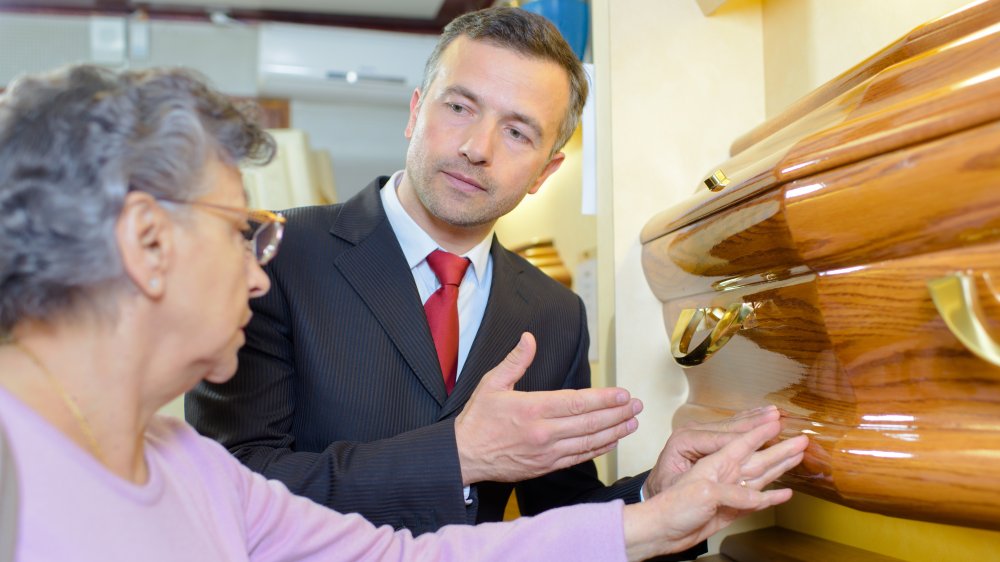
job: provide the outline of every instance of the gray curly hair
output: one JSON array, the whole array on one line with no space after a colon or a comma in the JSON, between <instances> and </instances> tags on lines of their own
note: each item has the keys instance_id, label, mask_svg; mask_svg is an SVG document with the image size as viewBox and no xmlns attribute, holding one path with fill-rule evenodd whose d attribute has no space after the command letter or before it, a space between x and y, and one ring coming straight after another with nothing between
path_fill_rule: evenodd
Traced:
<instances>
[{"instance_id":1,"label":"gray curly hair","mask_svg":"<svg viewBox=\"0 0 1000 562\"><path fill-rule=\"evenodd\" d=\"M464 14L451 21L445 28L426 64L421 89L425 94L439 70L442 53L457 38L463 36L473 40L487 42L500 47L512 50L522 55L556 63L566 71L570 86L570 102L561 124L559 134L551 151L553 155L566 144L574 133L588 95L589 84L581 63L556 27L543 16L518 8L506 7L492 7Z\"/></svg>"},{"instance_id":2,"label":"gray curly hair","mask_svg":"<svg viewBox=\"0 0 1000 562\"><path fill-rule=\"evenodd\" d=\"M100 294L124 281L124 273L113 232L127 192L139 190L159 198L183 201L192 199L208 188L199 181L210 158L218 158L230 165L246 161L265 163L275 155L274 141L249 116L193 72L180 69L156 69L120 72L83 64L45 74L19 78L0 99L0 337L7 336L15 325L27 318L42 320L98 303Z\"/></svg>"}]
</instances>

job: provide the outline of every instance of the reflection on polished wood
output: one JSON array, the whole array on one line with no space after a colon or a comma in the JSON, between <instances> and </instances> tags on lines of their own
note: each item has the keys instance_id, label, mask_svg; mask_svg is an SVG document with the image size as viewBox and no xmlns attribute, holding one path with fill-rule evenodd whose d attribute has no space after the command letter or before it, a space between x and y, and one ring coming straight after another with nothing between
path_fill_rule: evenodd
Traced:
<instances>
[{"instance_id":1,"label":"reflection on polished wood","mask_svg":"<svg viewBox=\"0 0 1000 562\"><path fill-rule=\"evenodd\" d=\"M801 117L713 170L723 169L730 183L717 193L702 188L682 205L659 214L645 226L640 239L645 242L739 202L797 179L806 193L816 174L982 125L996 122L1000 117L1000 69L1000 23L1000 4L992 1L976 7L980 23L989 27L901 62L844 91L824 105Z\"/></svg>"},{"instance_id":2,"label":"reflection on polished wood","mask_svg":"<svg viewBox=\"0 0 1000 562\"><path fill-rule=\"evenodd\" d=\"M972 2L966 7L919 27L793 104L777 116L767 121L736 140L731 147L731 154L735 155L758 143L782 128L810 113L840 94L868 80L873 76L899 62L917 58L925 53L937 50L944 46L1000 21L1000 9L988 2Z\"/></svg>"},{"instance_id":3,"label":"reflection on polished wood","mask_svg":"<svg viewBox=\"0 0 1000 562\"><path fill-rule=\"evenodd\" d=\"M749 306L754 314L708 356L688 362L689 398L674 421L714 419L741 409L775 402L785 413L783 436L805 433L812 439L804 463L783 479L797 489L860 509L904 517L1000 529L1000 367L987 360L943 318L932 294L937 279L962 278L980 342L1000 342L1000 27L1000 0L993 0L908 35L922 47L885 65L885 51L849 72L809 99L825 101L763 126L750 136L755 140L719 167L731 181L715 194L700 182L693 198L653 218L643 230L643 268L655 295L661 300L667 333L682 333L687 351L720 330L723 315L704 312L692 326L692 311L724 311Z\"/></svg>"},{"instance_id":4,"label":"reflection on polished wood","mask_svg":"<svg viewBox=\"0 0 1000 562\"><path fill-rule=\"evenodd\" d=\"M552 239L536 239L530 242L514 247L510 250L519 255L546 274L567 287L572 289L572 276L555 247Z\"/></svg>"}]
</instances>

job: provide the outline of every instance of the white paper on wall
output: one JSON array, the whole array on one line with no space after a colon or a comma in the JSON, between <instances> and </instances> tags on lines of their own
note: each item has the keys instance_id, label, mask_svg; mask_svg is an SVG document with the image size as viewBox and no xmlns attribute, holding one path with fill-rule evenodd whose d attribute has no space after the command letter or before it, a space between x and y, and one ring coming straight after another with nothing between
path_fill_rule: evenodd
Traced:
<instances>
[{"instance_id":1,"label":"white paper on wall","mask_svg":"<svg viewBox=\"0 0 1000 562\"><path fill-rule=\"evenodd\" d=\"M583 67L588 76L590 86L587 99L581 116L582 138L582 197L581 214L586 215L597 215L596 160L596 112L594 96L594 68L592 63L584 63Z\"/></svg>"},{"instance_id":2,"label":"white paper on wall","mask_svg":"<svg viewBox=\"0 0 1000 562\"><path fill-rule=\"evenodd\" d=\"M575 292L581 297L586 309L588 330L590 334L590 345L588 353L589 361L594 362L599 361L598 320L597 297L598 293L597 282L597 264L595 258L591 257L579 263L576 267L573 280Z\"/></svg>"}]
</instances>

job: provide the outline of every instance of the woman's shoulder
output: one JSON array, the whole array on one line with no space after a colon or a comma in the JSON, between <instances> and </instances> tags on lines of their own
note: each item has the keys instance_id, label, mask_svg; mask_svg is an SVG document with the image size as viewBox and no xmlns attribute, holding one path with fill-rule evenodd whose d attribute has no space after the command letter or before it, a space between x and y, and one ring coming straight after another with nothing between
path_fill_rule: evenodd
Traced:
<instances>
[{"instance_id":1,"label":"woman's shoulder","mask_svg":"<svg viewBox=\"0 0 1000 562\"><path fill-rule=\"evenodd\" d=\"M174 416L162 414L159 414L154 416L147 427L146 432L147 440L155 440L159 442L172 443L184 443L188 441L195 441L201 437L194 428L181 419Z\"/></svg>"},{"instance_id":2,"label":"woman's shoulder","mask_svg":"<svg viewBox=\"0 0 1000 562\"><path fill-rule=\"evenodd\" d=\"M210 467L225 471L233 469L239 464L220 444L199 434L192 426L177 417L160 414L153 417L146 429L145 438L147 445L155 450L174 467L191 466L203 474L205 468Z\"/></svg>"}]
</instances>

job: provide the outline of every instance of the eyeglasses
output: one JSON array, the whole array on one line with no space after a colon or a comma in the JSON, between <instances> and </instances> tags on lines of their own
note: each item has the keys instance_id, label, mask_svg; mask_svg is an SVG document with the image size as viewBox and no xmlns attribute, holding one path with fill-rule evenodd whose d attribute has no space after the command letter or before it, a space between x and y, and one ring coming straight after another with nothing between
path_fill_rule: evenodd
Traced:
<instances>
[{"instance_id":1,"label":"eyeglasses","mask_svg":"<svg viewBox=\"0 0 1000 562\"><path fill-rule=\"evenodd\" d=\"M240 230L244 237L249 251L260 265L264 266L276 255L282 239L286 218L280 214L265 210L244 208L197 201L182 201L163 198L157 198L157 200L173 203L209 208L239 215L243 218L246 224Z\"/></svg>"}]
</instances>

